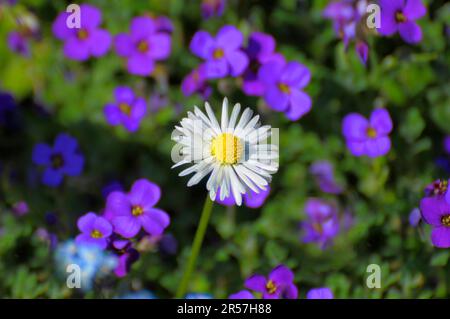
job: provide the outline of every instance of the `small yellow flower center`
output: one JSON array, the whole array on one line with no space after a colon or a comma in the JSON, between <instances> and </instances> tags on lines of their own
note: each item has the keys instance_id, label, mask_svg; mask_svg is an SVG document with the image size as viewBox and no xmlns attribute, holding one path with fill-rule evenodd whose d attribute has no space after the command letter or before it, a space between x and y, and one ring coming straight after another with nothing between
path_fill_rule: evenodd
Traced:
<instances>
[{"instance_id":1,"label":"small yellow flower center","mask_svg":"<svg viewBox=\"0 0 450 319\"><path fill-rule=\"evenodd\" d=\"M132 207L132 215L135 216L139 216L143 214L143 212L144 212L142 207L138 205Z\"/></svg>"},{"instance_id":2,"label":"small yellow flower center","mask_svg":"<svg viewBox=\"0 0 450 319\"><path fill-rule=\"evenodd\" d=\"M82 40L86 40L89 36L89 35L88 31L84 29L80 29L77 33L77 35L78 39Z\"/></svg>"},{"instance_id":3,"label":"small yellow flower center","mask_svg":"<svg viewBox=\"0 0 450 319\"><path fill-rule=\"evenodd\" d=\"M442 216L441 221L442 225L447 226L445 227L450 227L450 214Z\"/></svg>"},{"instance_id":4,"label":"small yellow flower center","mask_svg":"<svg viewBox=\"0 0 450 319\"><path fill-rule=\"evenodd\" d=\"M374 128L370 127L368 129L367 127L367 132L366 132L368 137L371 138L376 138L377 136L377 132Z\"/></svg>"},{"instance_id":5,"label":"small yellow flower center","mask_svg":"<svg viewBox=\"0 0 450 319\"><path fill-rule=\"evenodd\" d=\"M402 13L404 12L399 11L397 13L396 11L395 18L396 22L401 23L406 22L407 20L406 16Z\"/></svg>"},{"instance_id":6,"label":"small yellow flower center","mask_svg":"<svg viewBox=\"0 0 450 319\"><path fill-rule=\"evenodd\" d=\"M120 103L119 106L119 108L121 112L127 114L125 115L130 115L131 111L131 106L126 103Z\"/></svg>"},{"instance_id":7,"label":"small yellow flower center","mask_svg":"<svg viewBox=\"0 0 450 319\"><path fill-rule=\"evenodd\" d=\"M277 288L277 287L273 281L271 280L269 280L266 285L266 288L269 294L272 294L276 292Z\"/></svg>"},{"instance_id":8,"label":"small yellow flower center","mask_svg":"<svg viewBox=\"0 0 450 319\"><path fill-rule=\"evenodd\" d=\"M278 85L278 89L279 88L281 92L288 94L290 94L291 91L289 86L283 83L279 83Z\"/></svg>"},{"instance_id":9,"label":"small yellow flower center","mask_svg":"<svg viewBox=\"0 0 450 319\"><path fill-rule=\"evenodd\" d=\"M96 230L93 230L91 233L91 237L97 239L102 238L103 236L103 235L100 231Z\"/></svg>"},{"instance_id":10,"label":"small yellow flower center","mask_svg":"<svg viewBox=\"0 0 450 319\"><path fill-rule=\"evenodd\" d=\"M140 41L138 44L137 48L139 52L144 53L148 52L149 48L149 46L148 42L144 41Z\"/></svg>"},{"instance_id":11,"label":"small yellow flower center","mask_svg":"<svg viewBox=\"0 0 450 319\"><path fill-rule=\"evenodd\" d=\"M224 57L224 51L220 48L216 48L218 49L215 49L213 53L213 57L216 59L220 59Z\"/></svg>"},{"instance_id":12,"label":"small yellow flower center","mask_svg":"<svg viewBox=\"0 0 450 319\"><path fill-rule=\"evenodd\" d=\"M239 138L230 133L222 133L213 139L211 144L211 155L215 157L217 161L221 164L236 164L241 157L243 149L242 144Z\"/></svg>"},{"instance_id":13,"label":"small yellow flower center","mask_svg":"<svg viewBox=\"0 0 450 319\"><path fill-rule=\"evenodd\" d=\"M52 168L56 169L60 168L64 165L64 161L62 155L60 154L55 154L51 156L51 164Z\"/></svg>"}]
</instances>

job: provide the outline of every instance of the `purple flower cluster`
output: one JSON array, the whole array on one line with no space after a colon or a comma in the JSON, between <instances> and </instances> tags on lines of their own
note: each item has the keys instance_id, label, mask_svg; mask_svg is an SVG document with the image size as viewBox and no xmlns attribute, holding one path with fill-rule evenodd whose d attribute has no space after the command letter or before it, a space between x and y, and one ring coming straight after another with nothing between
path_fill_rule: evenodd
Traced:
<instances>
[{"instance_id":1,"label":"purple flower cluster","mask_svg":"<svg viewBox=\"0 0 450 319\"><path fill-rule=\"evenodd\" d=\"M62 183L64 175L73 176L77 176L81 174L84 164L84 157L78 153L78 143L76 139L66 134L60 133L56 138L53 146L42 143L36 144L33 150L32 159L34 164L46 167L42 176L42 183L51 187L57 187Z\"/></svg>"},{"instance_id":2,"label":"purple flower cluster","mask_svg":"<svg viewBox=\"0 0 450 319\"><path fill-rule=\"evenodd\" d=\"M411 44L416 44L422 40L422 32L420 27L415 20L422 18L426 13L426 9L421 0L380 0L381 18L381 25L379 31L380 34L386 36L390 36L398 32L404 41Z\"/></svg>"},{"instance_id":3,"label":"purple flower cluster","mask_svg":"<svg viewBox=\"0 0 450 319\"><path fill-rule=\"evenodd\" d=\"M366 40L360 32L356 32L365 21L364 16L365 18L366 10L368 4L368 0L340 0L330 2L324 10L323 13L324 17L333 21L335 33L342 39L346 48L349 48L350 43L355 42L355 49L362 63L366 65L369 53L369 47Z\"/></svg>"},{"instance_id":4,"label":"purple flower cluster","mask_svg":"<svg viewBox=\"0 0 450 319\"><path fill-rule=\"evenodd\" d=\"M257 274L251 276L245 280L245 286L248 290L242 290L229 296L229 299L254 299L255 297L249 290L259 294L261 295L263 299L297 299L298 295L298 290L294 283L294 273L287 267L283 265L279 265L272 270L267 278L263 275Z\"/></svg>"},{"instance_id":5,"label":"purple flower cluster","mask_svg":"<svg viewBox=\"0 0 450 319\"><path fill-rule=\"evenodd\" d=\"M92 57L99 57L105 55L108 51L111 45L111 37L108 31L100 28L102 17L101 11L97 8L88 4L82 4L80 7L80 28L69 28L67 23L70 15L68 12L63 12L58 15L52 27L53 33L57 39L64 41L64 53L67 58L80 61L84 61Z\"/></svg>"},{"instance_id":6,"label":"purple flower cluster","mask_svg":"<svg viewBox=\"0 0 450 319\"><path fill-rule=\"evenodd\" d=\"M305 211L307 215L307 220L301 223L301 227L303 232L303 242L307 243L312 242L317 243L321 249L323 249L330 245L333 239L338 235L340 226L336 206L321 199L312 198L307 201L305 205Z\"/></svg>"},{"instance_id":7,"label":"purple flower cluster","mask_svg":"<svg viewBox=\"0 0 450 319\"><path fill-rule=\"evenodd\" d=\"M81 244L95 245L103 249L110 249L119 255L118 265L114 273L119 277L123 277L128 273L131 266L139 257L138 251L134 248L133 237L137 242L142 228L150 236L156 237L161 236L170 223L170 219L167 213L153 206L160 200L161 192L159 186L145 179L141 179L134 182L130 191L126 193L122 191L114 191L109 194L106 201L106 206L102 216L90 212L79 218L78 225L81 234L77 236L76 241Z\"/></svg>"},{"instance_id":8,"label":"purple flower cluster","mask_svg":"<svg viewBox=\"0 0 450 319\"><path fill-rule=\"evenodd\" d=\"M120 86L114 90L115 99L115 103L107 104L104 108L104 114L108 123L113 126L122 125L130 132L135 132L139 128L141 121L145 116L147 111L147 107L145 99L140 97L136 97L132 89L128 87Z\"/></svg>"},{"instance_id":9,"label":"purple flower cluster","mask_svg":"<svg viewBox=\"0 0 450 319\"><path fill-rule=\"evenodd\" d=\"M375 109L372 113L369 120L357 113L348 114L343 120L342 129L343 134L346 139L347 147L354 156L360 156L365 155L371 157L377 157L386 155L389 151L391 147L391 143L389 135L393 128L393 124L389 112L385 109Z\"/></svg>"},{"instance_id":10,"label":"purple flower cluster","mask_svg":"<svg viewBox=\"0 0 450 319\"><path fill-rule=\"evenodd\" d=\"M241 32L235 27L231 25L226 25L220 29L215 38L205 31L196 32L190 44L190 49L193 54L203 59L203 63L186 76L182 84L182 90L186 97L194 93L199 93L205 98L209 95L211 90L207 84L207 80L222 78L229 76L236 77L242 76L242 90L249 96L262 96L270 108L276 111L283 112L290 120L295 121L310 111L312 103L311 98L303 90L311 79L311 74L307 67L298 62L286 62L283 56L275 51L276 43L272 36L259 32L250 33L247 46L243 46L244 38Z\"/></svg>"},{"instance_id":11,"label":"purple flower cluster","mask_svg":"<svg viewBox=\"0 0 450 319\"><path fill-rule=\"evenodd\" d=\"M426 186L425 191L424 190L425 195L420 204L420 211L422 219L426 223L432 226L433 228L431 235L431 240L433 245L440 248L450 248L450 191L449 184L450 180L437 180Z\"/></svg>"},{"instance_id":12,"label":"purple flower cluster","mask_svg":"<svg viewBox=\"0 0 450 319\"><path fill-rule=\"evenodd\" d=\"M251 190L243 195L243 201L244 205L250 208L258 208L262 206L269 195L270 193L270 187L266 187L268 188L266 190L262 190L261 189L259 193L256 193ZM230 193L230 196L225 198L226 199L221 200L219 195L221 191L217 190L217 196L215 200L218 203L225 206L232 206L236 205L234 198Z\"/></svg>"},{"instance_id":13,"label":"purple flower cluster","mask_svg":"<svg viewBox=\"0 0 450 319\"><path fill-rule=\"evenodd\" d=\"M135 18L131 21L129 34L123 33L116 36L114 41L117 54L127 59L127 69L132 74L142 76L146 76L151 75L155 67L155 61L164 60L170 55L171 47L171 37L169 33L171 32L171 24L168 25L166 20L165 24L161 24L161 20L156 20L148 16L141 16Z\"/></svg>"}]
</instances>

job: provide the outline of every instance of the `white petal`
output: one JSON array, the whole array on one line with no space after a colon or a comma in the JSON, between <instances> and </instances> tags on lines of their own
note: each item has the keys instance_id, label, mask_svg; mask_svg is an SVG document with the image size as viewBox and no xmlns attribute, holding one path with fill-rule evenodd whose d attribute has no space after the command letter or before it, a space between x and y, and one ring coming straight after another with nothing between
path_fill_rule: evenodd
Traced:
<instances>
[{"instance_id":1,"label":"white petal","mask_svg":"<svg viewBox=\"0 0 450 319\"><path fill-rule=\"evenodd\" d=\"M229 121L228 126L233 132L236 124L236 122L240 112L241 107L242 106L238 103L234 105L232 113Z\"/></svg>"},{"instance_id":2,"label":"white petal","mask_svg":"<svg viewBox=\"0 0 450 319\"><path fill-rule=\"evenodd\" d=\"M221 128L222 132L225 132L227 128L228 124L228 99L225 97L223 101L221 119Z\"/></svg>"},{"instance_id":3,"label":"white petal","mask_svg":"<svg viewBox=\"0 0 450 319\"><path fill-rule=\"evenodd\" d=\"M211 107L208 102L205 102L205 107L209 120L210 118L211 125L214 130L219 130L217 131L221 132L221 130L217 120Z\"/></svg>"}]
</instances>

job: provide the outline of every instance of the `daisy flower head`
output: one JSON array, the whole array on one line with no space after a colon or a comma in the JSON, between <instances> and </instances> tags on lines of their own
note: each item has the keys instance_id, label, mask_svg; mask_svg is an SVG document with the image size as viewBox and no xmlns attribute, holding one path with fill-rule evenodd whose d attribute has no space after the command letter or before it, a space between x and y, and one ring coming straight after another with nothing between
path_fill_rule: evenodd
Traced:
<instances>
[{"instance_id":1,"label":"daisy flower head","mask_svg":"<svg viewBox=\"0 0 450 319\"><path fill-rule=\"evenodd\" d=\"M254 116L250 108L246 108L240 116L241 104L235 104L230 115L228 108L228 100L224 98L220 123L217 119L209 103L205 103L206 115L196 105L193 112L188 112L187 117L183 118L172 134L172 139L177 143L172 152L172 158L175 163L172 168L187 164L191 165L179 173L179 177L194 174L187 183L188 187L198 184L204 177L209 176L206 186L210 196L211 200L223 200L232 195L237 205L241 206L243 196L251 191L257 193L267 190L272 175L278 171L278 161L277 130L268 125L261 126L259 122L259 115ZM272 144L268 144L269 137Z\"/></svg>"}]
</instances>

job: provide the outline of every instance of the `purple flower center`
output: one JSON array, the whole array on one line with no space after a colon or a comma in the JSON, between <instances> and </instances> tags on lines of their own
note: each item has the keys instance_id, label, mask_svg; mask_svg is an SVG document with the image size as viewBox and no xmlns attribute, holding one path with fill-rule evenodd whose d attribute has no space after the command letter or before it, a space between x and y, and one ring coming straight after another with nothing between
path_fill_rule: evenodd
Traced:
<instances>
[{"instance_id":1,"label":"purple flower center","mask_svg":"<svg viewBox=\"0 0 450 319\"><path fill-rule=\"evenodd\" d=\"M132 215L137 217L138 216L142 215L143 213L144 212L142 207L138 205L134 205L132 208Z\"/></svg>"},{"instance_id":2,"label":"purple flower center","mask_svg":"<svg viewBox=\"0 0 450 319\"><path fill-rule=\"evenodd\" d=\"M77 35L78 39L82 40L86 40L89 36L89 34L87 30L85 29L80 29L77 33Z\"/></svg>"},{"instance_id":3,"label":"purple flower center","mask_svg":"<svg viewBox=\"0 0 450 319\"><path fill-rule=\"evenodd\" d=\"M143 53L147 53L148 52L150 48L148 42L144 40L143 40L139 42L138 43L137 48L139 52Z\"/></svg>"},{"instance_id":4,"label":"purple flower center","mask_svg":"<svg viewBox=\"0 0 450 319\"><path fill-rule=\"evenodd\" d=\"M449 214L442 216L441 221L442 225L447 226L445 227L450 227L450 214Z\"/></svg>"},{"instance_id":5,"label":"purple flower center","mask_svg":"<svg viewBox=\"0 0 450 319\"><path fill-rule=\"evenodd\" d=\"M397 23L403 23L407 21L407 19L405 15L404 15L402 11L397 11L395 15L395 19Z\"/></svg>"},{"instance_id":6,"label":"purple flower center","mask_svg":"<svg viewBox=\"0 0 450 319\"><path fill-rule=\"evenodd\" d=\"M56 169L60 168L64 165L64 161L62 155L58 153L59 154L53 154L51 157L51 164L52 168Z\"/></svg>"},{"instance_id":7,"label":"purple flower center","mask_svg":"<svg viewBox=\"0 0 450 319\"><path fill-rule=\"evenodd\" d=\"M433 182L432 189L432 194L435 195L443 195L447 192L448 186L448 182L447 180L443 180L441 181L437 181Z\"/></svg>"},{"instance_id":8,"label":"purple flower center","mask_svg":"<svg viewBox=\"0 0 450 319\"><path fill-rule=\"evenodd\" d=\"M103 235L100 231L96 230L93 230L91 233L91 237L97 239L102 238L103 236Z\"/></svg>"},{"instance_id":9,"label":"purple flower center","mask_svg":"<svg viewBox=\"0 0 450 319\"><path fill-rule=\"evenodd\" d=\"M119 103L119 108L121 112L129 116L131 112L131 106L126 103Z\"/></svg>"},{"instance_id":10,"label":"purple flower center","mask_svg":"<svg viewBox=\"0 0 450 319\"><path fill-rule=\"evenodd\" d=\"M370 127L368 127L366 133L369 138L376 138L377 136L377 132L374 128Z\"/></svg>"},{"instance_id":11,"label":"purple flower center","mask_svg":"<svg viewBox=\"0 0 450 319\"><path fill-rule=\"evenodd\" d=\"M323 227L321 223L319 222L315 222L317 223L313 223L312 226L315 231L320 234L324 233L323 232Z\"/></svg>"},{"instance_id":12,"label":"purple flower center","mask_svg":"<svg viewBox=\"0 0 450 319\"><path fill-rule=\"evenodd\" d=\"M273 281L271 280L269 280L266 284L266 288L269 294L272 294L276 292L277 291L277 287Z\"/></svg>"},{"instance_id":13,"label":"purple flower center","mask_svg":"<svg viewBox=\"0 0 450 319\"><path fill-rule=\"evenodd\" d=\"M286 94L290 94L291 91L289 86L285 84L280 82L278 85L278 87L280 90L282 92Z\"/></svg>"},{"instance_id":14,"label":"purple flower center","mask_svg":"<svg viewBox=\"0 0 450 319\"><path fill-rule=\"evenodd\" d=\"M214 59L220 59L224 57L224 53L223 49L219 48L218 48L214 50L213 55Z\"/></svg>"}]
</instances>

